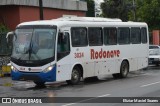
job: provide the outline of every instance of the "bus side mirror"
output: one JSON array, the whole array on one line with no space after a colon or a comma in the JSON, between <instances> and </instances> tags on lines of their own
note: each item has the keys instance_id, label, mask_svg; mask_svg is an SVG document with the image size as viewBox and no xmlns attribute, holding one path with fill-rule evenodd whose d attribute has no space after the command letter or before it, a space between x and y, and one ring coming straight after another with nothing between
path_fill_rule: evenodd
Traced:
<instances>
[{"instance_id":1,"label":"bus side mirror","mask_svg":"<svg viewBox=\"0 0 160 106\"><path fill-rule=\"evenodd\" d=\"M12 32L8 32L6 36L7 42L8 44L9 40L9 36L14 36L15 35L13 31Z\"/></svg>"}]
</instances>

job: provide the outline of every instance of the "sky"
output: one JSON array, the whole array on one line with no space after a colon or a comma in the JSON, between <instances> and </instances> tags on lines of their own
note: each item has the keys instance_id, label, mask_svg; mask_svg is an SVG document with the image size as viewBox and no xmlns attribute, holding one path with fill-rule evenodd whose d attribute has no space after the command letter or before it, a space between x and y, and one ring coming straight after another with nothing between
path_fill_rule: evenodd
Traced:
<instances>
[{"instance_id":1,"label":"sky","mask_svg":"<svg viewBox=\"0 0 160 106\"><path fill-rule=\"evenodd\" d=\"M98 3L103 2L103 0L93 0Z\"/></svg>"}]
</instances>

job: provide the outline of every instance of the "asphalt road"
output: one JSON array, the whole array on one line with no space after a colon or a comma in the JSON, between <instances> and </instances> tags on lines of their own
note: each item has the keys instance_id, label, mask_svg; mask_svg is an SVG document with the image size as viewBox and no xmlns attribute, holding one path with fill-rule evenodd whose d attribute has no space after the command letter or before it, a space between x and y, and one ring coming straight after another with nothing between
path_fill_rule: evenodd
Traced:
<instances>
[{"instance_id":1,"label":"asphalt road","mask_svg":"<svg viewBox=\"0 0 160 106\"><path fill-rule=\"evenodd\" d=\"M54 83L47 83L45 88L39 88L35 87L34 83L30 82L21 82L11 81L10 77L2 78L0 78L0 97L66 97L66 98L62 98L62 102L67 99L75 99L74 97L83 97L79 99L74 101L74 103L61 103L33 104L10 104L10 106L15 106L19 105L28 106L34 105L32 106L45 106L43 105L50 106L100 106L159 106L160 104L155 102L157 101L153 101L153 103L118 103L118 99L123 100L126 102L124 99L128 100L127 96L128 97L132 97L132 99L136 99L136 97L144 97L147 101L149 97L158 97L160 103L160 67L151 66L146 70L142 70L134 72L130 72L127 78L123 79L115 79L114 80L112 76L104 76L98 77L101 79L97 81L83 81L78 85L73 85L75 86L68 85L64 82ZM116 103L98 103L101 98L103 98L103 102L107 102L110 100ZM0 104L0 106L9 106L9 104ZM68 97L72 97L74 98L67 98ZM112 97L114 98L109 98ZM120 98L115 98L118 97Z\"/></svg>"}]
</instances>

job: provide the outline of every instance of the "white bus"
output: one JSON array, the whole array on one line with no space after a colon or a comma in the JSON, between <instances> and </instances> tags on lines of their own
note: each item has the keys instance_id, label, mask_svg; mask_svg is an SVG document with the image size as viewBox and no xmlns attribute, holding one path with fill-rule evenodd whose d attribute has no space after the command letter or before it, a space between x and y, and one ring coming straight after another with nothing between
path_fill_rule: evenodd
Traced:
<instances>
[{"instance_id":1,"label":"white bus","mask_svg":"<svg viewBox=\"0 0 160 106\"><path fill-rule=\"evenodd\" d=\"M70 84L78 84L82 78L92 77L102 75L112 75L117 78L123 78L127 77L128 72L138 70L144 68L148 66L148 52L149 48L148 31L148 27L146 23L136 22L123 22L119 19L94 18L80 17L68 17L50 20L27 22L19 24L16 29L12 34L14 34L13 45L13 49L11 59L11 67L12 71L11 72L12 80L33 80L36 85L42 85L46 82L61 81L66 81Z\"/></svg>"}]
</instances>

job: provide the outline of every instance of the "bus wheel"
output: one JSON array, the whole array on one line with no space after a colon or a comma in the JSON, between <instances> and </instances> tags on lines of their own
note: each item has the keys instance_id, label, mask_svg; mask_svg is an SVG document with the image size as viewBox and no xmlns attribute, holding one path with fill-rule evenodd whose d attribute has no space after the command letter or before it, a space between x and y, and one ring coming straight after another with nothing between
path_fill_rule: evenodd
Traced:
<instances>
[{"instance_id":1,"label":"bus wheel","mask_svg":"<svg viewBox=\"0 0 160 106\"><path fill-rule=\"evenodd\" d=\"M113 78L117 79L120 78L120 73L115 73L117 74L112 74Z\"/></svg>"},{"instance_id":2,"label":"bus wheel","mask_svg":"<svg viewBox=\"0 0 160 106\"><path fill-rule=\"evenodd\" d=\"M99 81L99 78L96 76L92 77L89 77L84 79L85 82L92 82Z\"/></svg>"},{"instance_id":3,"label":"bus wheel","mask_svg":"<svg viewBox=\"0 0 160 106\"><path fill-rule=\"evenodd\" d=\"M75 67L74 69L73 67L71 78L71 80L70 80L65 81L69 84L75 85L79 83L80 81L81 75L79 67Z\"/></svg>"},{"instance_id":4,"label":"bus wheel","mask_svg":"<svg viewBox=\"0 0 160 106\"><path fill-rule=\"evenodd\" d=\"M120 78L126 78L128 74L129 70L129 65L127 61L123 61L121 64L120 71Z\"/></svg>"},{"instance_id":5,"label":"bus wheel","mask_svg":"<svg viewBox=\"0 0 160 106\"><path fill-rule=\"evenodd\" d=\"M34 81L34 82L36 85L36 87L45 87L45 82Z\"/></svg>"}]
</instances>

